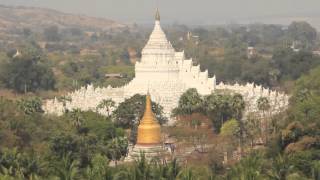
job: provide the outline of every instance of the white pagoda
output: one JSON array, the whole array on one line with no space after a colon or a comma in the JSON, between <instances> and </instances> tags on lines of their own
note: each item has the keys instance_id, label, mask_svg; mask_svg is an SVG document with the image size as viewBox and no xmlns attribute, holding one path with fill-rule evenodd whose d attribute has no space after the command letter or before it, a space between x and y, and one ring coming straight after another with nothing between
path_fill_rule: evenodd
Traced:
<instances>
[{"instance_id":1,"label":"white pagoda","mask_svg":"<svg viewBox=\"0 0 320 180\"><path fill-rule=\"evenodd\" d=\"M73 100L64 104L56 99L47 100L43 108L46 112L60 115L64 112L65 108L70 110L77 108L84 110L96 110L97 105L104 99L112 99L118 104L129 98L135 94L146 94L148 90L154 101L163 106L165 115L169 118L172 110L177 107L180 96L189 88L196 88L201 95L207 95L213 92L217 89L229 89L235 92L242 94L249 105L249 111L256 109L256 101L260 96L268 97L271 103L280 103L276 106L272 106L278 109L287 106L288 96L248 83L242 86L238 84L232 85L226 85L222 83L216 85L216 76L208 77L208 70L201 72L200 65L194 66L191 58L187 60L183 52L176 52L172 45L168 40L160 25L160 15L158 9L155 18L155 23L154 28L147 43L142 51L142 56L140 61L136 62L135 67L135 76L133 80L124 86L119 88L105 87L107 88L94 88L91 84L67 95ZM106 110L100 110L100 113L107 114ZM169 124L173 123L174 119L170 119Z\"/></svg>"}]
</instances>

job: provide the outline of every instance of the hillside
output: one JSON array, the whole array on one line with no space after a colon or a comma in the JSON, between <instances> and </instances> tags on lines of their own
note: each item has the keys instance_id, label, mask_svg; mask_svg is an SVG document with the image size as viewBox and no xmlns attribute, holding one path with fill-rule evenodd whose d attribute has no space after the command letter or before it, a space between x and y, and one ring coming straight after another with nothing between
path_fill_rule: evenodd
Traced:
<instances>
[{"instance_id":1,"label":"hillside","mask_svg":"<svg viewBox=\"0 0 320 180\"><path fill-rule=\"evenodd\" d=\"M26 7L18 6L20 7L6 6L0 5L0 30L6 30L19 29L27 27L28 28L37 29L40 27L44 27L52 25L55 25L61 28L78 27L90 30L107 30L120 28L125 27L125 25L108 19L100 18L90 17L83 15L79 15L69 14L61 12L54 10L43 8Z\"/></svg>"}]
</instances>

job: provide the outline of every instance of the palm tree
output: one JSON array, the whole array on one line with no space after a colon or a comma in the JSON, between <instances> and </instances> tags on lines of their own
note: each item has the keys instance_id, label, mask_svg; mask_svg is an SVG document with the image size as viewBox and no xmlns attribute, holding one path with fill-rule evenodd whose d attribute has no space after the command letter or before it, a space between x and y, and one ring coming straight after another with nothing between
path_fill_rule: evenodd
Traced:
<instances>
[{"instance_id":1,"label":"palm tree","mask_svg":"<svg viewBox=\"0 0 320 180\"><path fill-rule=\"evenodd\" d=\"M181 170L181 167L180 167L178 162L176 158L172 160L168 165L168 174L167 178L170 180L172 180L176 179Z\"/></svg>"},{"instance_id":2,"label":"palm tree","mask_svg":"<svg viewBox=\"0 0 320 180\"><path fill-rule=\"evenodd\" d=\"M67 108L66 107L67 102L71 102L73 100L68 96L62 96L58 98L58 101L62 103L63 104L64 112L67 112Z\"/></svg>"},{"instance_id":3,"label":"palm tree","mask_svg":"<svg viewBox=\"0 0 320 180\"><path fill-rule=\"evenodd\" d=\"M106 109L107 113L107 116L110 117L111 112L112 108L116 107L115 106L115 102L111 99L105 99L101 101L97 107L97 110L104 109Z\"/></svg>"},{"instance_id":4,"label":"palm tree","mask_svg":"<svg viewBox=\"0 0 320 180\"><path fill-rule=\"evenodd\" d=\"M151 166L146 158L147 157L143 154L145 153L141 153L139 158L135 161L134 170L135 171L134 173L136 177L134 178L139 179L151 179Z\"/></svg>"},{"instance_id":5,"label":"palm tree","mask_svg":"<svg viewBox=\"0 0 320 180\"><path fill-rule=\"evenodd\" d=\"M98 154L96 154L93 158L91 162L92 165L87 168L85 174L86 179L90 180L103 179L110 180L112 179L112 175L109 168L108 163L109 165L109 161L105 156Z\"/></svg>"},{"instance_id":6,"label":"palm tree","mask_svg":"<svg viewBox=\"0 0 320 180\"><path fill-rule=\"evenodd\" d=\"M319 180L320 178L320 161L314 161L312 168L312 176L314 180Z\"/></svg>"},{"instance_id":7,"label":"palm tree","mask_svg":"<svg viewBox=\"0 0 320 180\"><path fill-rule=\"evenodd\" d=\"M270 110L271 107L269 101L267 97L260 97L257 101L257 106L260 111L262 111L263 115L264 124L264 128L262 124L261 126L261 129L265 131L265 143L267 143L268 139L268 120L266 118L265 112L269 110Z\"/></svg>"},{"instance_id":8,"label":"palm tree","mask_svg":"<svg viewBox=\"0 0 320 180\"><path fill-rule=\"evenodd\" d=\"M117 171L112 178L112 180L125 180L123 179L130 180L138 180L143 179L141 180L145 180L147 179L143 177L139 171L138 173L137 166L135 163L133 166L128 166L130 167L123 168Z\"/></svg>"},{"instance_id":9,"label":"palm tree","mask_svg":"<svg viewBox=\"0 0 320 180\"><path fill-rule=\"evenodd\" d=\"M180 171L180 172L177 177L176 179L181 180L195 180L197 179L193 173L192 169L190 168L185 168L184 170Z\"/></svg>"},{"instance_id":10,"label":"palm tree","mask_svg":"<svg viewBox=\"0 0 320 180\"><path fill-rule=\"evenodd\" d=\"M239 122L240 131L239 136L239 140L240 154L241 158L243 154L242 149L243 151L242 145L243 147L243 143L244 125L242 119L242 114L245 108L245 103L243 98L242 95L238 94L236 94L232 97L231 102L231 106L234 112L235 119Z\"/></svg>"},{"instance_id":11,"label":"palm tree","mask_svg":"<svg viewBox=\"0 0 320 180\"><path fill-rule=\"evenodd\" d=\"M236 94L232 97L231 102L231 106L234 112L234 116L236 117L233 117L239 121L241 121L242 117L242 114L245 108L245 102L241 94Z\"/></svg>"},{"instance_id":12,"label":"palm tree","mask_svg":"<svg viewBox=\"0 0 320 180\"><path fill-rule=\"evenodd\" d=\"M82 124L84 119L82 113L83 112L79 109L73 109L70 113L71 118L72 120L72 124L79 130Z\"/></svg>"},{"instance_id":13,"label":"palm tree","mask_svg":"<svg viewBox=\"0 0 320 180\"><path fill-rule=\"evenodd\" d=\"M268 174L268 175L271 179L278 180L286 180L290 172L293 168L293 166L289 164L287 157L288 156L284 156L280 154L273 160L273 161L271 169Z\"/></svg>"},{"instance_id":14,"label":"palm tree","mask_svg":"<svg viewBox=\"0 0 320 180\"><path fill-rule=\"evenodd\" d=\"M260 97L257 101L257 105L258 109L262 111L266 111L270 109L271 107L269 101L270 100L266 97Z\"/></svg>"},{"instance_id":15,"label":"palm tree","mask_svg":"<svg viewBox=\"0 0 320 180\"><path fill-rule=\"evenodd\" d=\"M260 128L256 128L260 126L260 123L259 118L256 117L254 113L248 113L250 114L246 115L245 126L246 134L251 141L251 148L253 148L254 142L256 139L256 137L261 137L261 132Z\"/></svg>"},{"instance_id":16,"label":"palm tree","mask_svg":"<svg viewBox=\"0 0 320 180\"><path fill-rule=\"evenodd\" d=\"M228 174L228 178L226 179L235 180L254 180L261 179L263 178L262 171L262 160L259 155L255 154L253 154L243 159L238 163L234 166L233 166L231 170Z\"/></svg>"},{"instance_id":17,"label":"palm tree","mask_svg":"<svg viewBox=\"0 0 320 180\"><path fill-rule=\"evenodd\" d=\"M152 179L168 179L167 177L167 173L168 169L166 165L161 163L160 159L158 158L155 158L151 159L149 163L151 166L151 175Z\"/></svg>"},{"instance_id":18,"label":"palm tree","mask_svg":"<svg viewBox=\"0 0 320 180\"><path fill-rule=\"evenodd\" d=\"M44 167L44 163L40 163L39 157L33 154L28 154L18 152L17 148L13 148L12 150L6 149L4 149L0 157L0 174L9 176L13 176L17 178L22 177L19 179L28 179L34 176L34 177L38 174L40 174Z\"/></svg>"},{"instance_id":19,"label":"palm tree","mask_svg":"<svg viewBox=\"0 0 320 180\"><path fill-rule=\"evenodd\" d=\"M54 166L55 172L59 179L64 180L71 180L76 179L78 173L78 169L77 164L79 163L73 160L72 161L71 155L70 153L65 156L64 156L62 160Z\"/></svg>"},{"instance_id":20,"label":"palm tree","mask_svg":"<svg viewBox=\"0 0 320 180\"><path fill-rule=\"evenodd\" d=\"M117 166L117 161L121 159L123 157L127 155L128 151L128 142L126 138L117 137L117 138L112 139L109 143L107 147L108 150L107 153L108 158L114 161L116 166Z\"/></svg>"}]
</instances>

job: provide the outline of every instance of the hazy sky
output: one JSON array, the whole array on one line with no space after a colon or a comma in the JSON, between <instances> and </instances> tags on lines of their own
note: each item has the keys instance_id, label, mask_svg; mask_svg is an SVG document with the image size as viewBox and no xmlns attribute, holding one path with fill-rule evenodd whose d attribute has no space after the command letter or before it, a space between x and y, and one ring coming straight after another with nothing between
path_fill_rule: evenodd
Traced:
<instances>
[{"instance_id":1,"label":"hazy sky","mask_svg":"<svg viewBox=\"0 0 320 180\"><path fill-rule=\"evenodd\" d=\"M316 26L320 25L320 0L0 0L0 4L11 5L20 5L45 7L71 13L84 14L92 16L104 17L124 22L151 23L153 18L154 10L158 5L162 17L162 21L170 23L175 22L191 24L223 24L233 22L257 22L259 21L273 23L287 23L293 19L302 20L308 20Z\"/></svg>"}]
</instances>

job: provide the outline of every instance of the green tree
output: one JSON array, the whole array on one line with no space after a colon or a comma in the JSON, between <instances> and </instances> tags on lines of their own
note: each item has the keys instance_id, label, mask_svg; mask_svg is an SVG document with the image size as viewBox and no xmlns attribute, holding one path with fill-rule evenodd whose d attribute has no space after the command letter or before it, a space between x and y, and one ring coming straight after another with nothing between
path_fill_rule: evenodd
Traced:
<instances>
[{"instance_id":1,"label":"green tree","mask_svg":"<svg viewBox=\"0 0 320 180\"><path fill-rule=\"evenodd\" d=\"M295 21L290 24L288 28L288 35L294 40L299 41L303 43L308 43L312 45L316 39L317 35L317 33L316 29L312 27L309 23L302 21L299 22Z\"/></svg>"},{"instance_id":2,"label":"green tree","mask_svg":"<svg viewBox=\"0 0 320 180\"><path fill-rule=\"evenodd\" d=\"M239 121L243 120L242 119L242 115L245 108L245 103L243 98L241 94L234 94L232 97L231 102L231 106L234 112L234 118L238 120Z\"/></svg>"},{"instance_id":3,"label":"green tree","mask_svg":"<svg viewBox=\"0 0 320 180\"><path fill-rule=\"evenodd\" d=\"M205 97L205 101L206 114L213 119L213 123L216 132L220 132L220 129L222 125L226 120L224 116L224 113L229 110L226 106L228 106L226 102L225 103L226 98L219 94L218 94L213 93L208 96Z\"/></svg>"},{"instance_id":4,"label":"green tree","mask_svg":"<svg viewBox=\"0 0 320 180\"><path fill-rule=\"evenodd\" d=\"M126 138L118 137L113 139L108 143L107 148L107 157L111 160L115 162L115 165L117 165L117 161L121 159L121 158L126 156L128 152L128 140Z\"/></svg>"},{"instance_id":5,"label":"green tree","mask_svg":"<svg viewBox=\"0 0 320 180\"><path fill-rule=\"evenodd\" d=\"M319 180L320 178L320 161L315 161L313 162L312 171L312 176L314 180Z\"/></svg>"},{"instance_id":6,"label":"green tree","mask_svg":"<svg viewBox=\"0 0 320 180\"><path fill-rule=\"evenodd\" d=\"M245 107L245 103L241 95L239 94L229 95L231 94L224 94L212 93L204 98L204 101L205 113L212 119L214 127L216 132L220 132L220 129L223 123L228 120L232 118L233 118L237 119L241 124L242 114L243 112Z\"/></svg>"},{"instance_id":7,"label":"green tree","mask_svg":"<svg viewBox=\"0 0 320 180\"><path fill-rule=\"evenodd\" d=\"M299 78L302 75L306 73L316 66L320 64L319 59L320 58L307 51L301 51L297 53L292 51L291 49L279 49L274 52L271 63L272 69L280 72L279 76L280 80L295 80Z\"/></svg>"},{"instance_id":8,"label":"green tree","mask_svg":"<svg viewBox=\"0 0 320 180\"><path fill-rule=\"evenodd\" d=\"M59 179L64 180L72 180L77 179L77 177L79 173L78 164L78 162L72 159L70 154L68 154L64 156L61 161L58 162L54 167L55 171L54 172Z\"/></svg>"},{"instance_id":9,"label":"green tree","mask_svg":"<svg viewBox=\"0 0 320 180\"><path fill-rule=\"evenodd\" d=\"M166 178L170 180L172 180L176 179L178 175L182 169L177 160L178 159L173 159L168 165L168 169Z\"/></svg>"},{"instance_id":10,"label":"green tree","mask_svg":"<svg viewBox=\"0 0 320 180\"><path fill-rule=\"evenodd\" d=\"M195 88L191 88L193 89L189 89L184 93L182 94L179 100L178 107L172 112L176 115L191 115L192 113L199 112L201 111L203 106L203 102L202 98Z\"/></svg>"},{"instance_id":11,"label":"green tree","mask_svg":"<svg viewBox=\"0 0 320 180\"><path fill-rule=\"evenodd\" d=\"M137 128L140 120L142 118L145 108L146 97L138 94L137 94L119 104L117 108L113 113L113 117L115 124L119 127L127 129L131 129L130 137L129 138L130 142L135 143L136 139ZM161 125L167 122L167 118L163 115L163 108L159 105L156 103L152 102L152 109L157 119Z\"/></svg>"},{"instance_id":12,"label":"green tree","mask_svg":"<svg viewBox=\"0 0 320 180\"><path fill-rule=\"evenodd\" d=\"M319 92L320 86L320 67L316 67L315 69L311 70L309 74L303 76L296 81L294 90L290 100L291 104L290 108L290 113L294 118L294 120L299 121L303 123L309 123L314 122L318 124L317 120L320 115L320 90Z\"/></svg>"},{"instance_id":13,"label":"green tree","mask_svg":"<svg viewBox=\"0 0 320 180\"><path fill-rule=\"evenodd\" d=\"M245 128L244 123L242 118L243 114L243 112L245 109L245 102L241 94L234 94L232 97L231 102L231 106L234 112L234 115L233 115L236 120L238 120L239 124L240 131L239 132L239 141L240 153L242 156L243 152L242 153L243 145L243 137L245 132Z\"/></svg>"},{"instance_id":14,"label":"green tree","mask_svg":"<svg viewBox=\"0 0 320 180\"><path fill-rule=\"evenodd\" d=\"M271 107L270 102L269 104L269 99L266 97L260 97L257 101L257 106L260 111L262 111L263 117L262 116L263 120L262 123L263 121L263 123L261 127L260 128L264 131L265 141L266 142L268 141L269 129L269 121L268 123L269 119L266 116L266 111L269 111Z\"/></svg>"},{"instance_id":15,"label":"green tree","mask_svg":"<svg viewBox=\"0 0 320 180\"><path fill-rule=\"evenodd\" d=\"M62 134L54 136L50 140L50 144L49 144L51 152L53 155L59 158L63 158L64 157L69 156L69 158L75 158L76 154L79 150L79 146L80 144L76 138L69 135ZM70 157L71 156L73 157Z\"/></svg>"},{"instance_id":16,"label":"green tree","mask_svg":"<svg viewBox=\"0 0 320 180\"><path fill-rule=\"evenodd\" d=\"M254 114L256 113L248 113L244 122L245 129L247 137L250 138L251 142L250 141L252 148L255 140L261 137L261 128L257 128L257 127L261 127L261 123L259 118Z\"/></svg>"},{"instance_id":17,"label":"green tree","mask_svg":"<svg viewBox=\"0 0 320 180\"><path fill-rule=\"evenodd\" d=\"M18 106L25 114L30 115L34 113L43 113L44 111L42 109L42 102L40 98L36 97L34 98L22 99L17 102Z\"/></svg>"},{"instance_id":18,"label":"green tree","mask_svg":"<svg viewBox=\"0 0 320 180\"><path fill-rule=\"evenodd\" d=\"M290 164L287 159L288 157L284 155L284 156L280 154L275 158L273 160L271 169L268 173L269 178L276 180L286 180L287 178L287 177L293 169L293 165Z\"/></svg>"},{"instance_id":19,"label":"green tree","mask_svg":"<svg viewBox=\"0 0 320 180\"><path fill-rule=\"evenodd\" d=\"M31 176L39 175L43 173L43 168L45 168L44 164L41 163L39 158L35 155L34 154L30 154L22 153L17 150L17 148L15 148L10 150L8 149L3 149L0 153L0 174L18 178L19 177L22 179L27 179L33 177Z\"/></svg>"},{"instance_id":20,"label":"green tree","mask_svg":"<svg viewBox=\"0 0 320 180\"><path fill-rule=\"evenodd\" d=\"M195 180L197 179L195 175L194 174L193 170L190 168L186 168L181 171L180 172L177 177L178 180Z\"/></svg>"},{"instance_id":21,"label":"green tree","mask_svg":"<svg viewBox=\"0 0 320 180\"><path fill-rule=\"evenodd\" d=\"M111 99L105 99L101 101L97 107L97 110L101 109L105 109L107 112L107 116L110 117L112 108L116 107L115 106L115 102Z\"/></svg>"},{"instance_id":22,"label":"green tree","mask_svg":"<svg viewBox=\"0 0 320 180\"><path fill-rule=\"evenodd\" d=\"M53 72L45 61L39 59L39 57L32 55L33 56L23 55L23 56L11 59L1 66L1 80L6 87L14 90L21 93L31 92L38 90L47 90L54 89L55 83L55 78Z\"/></svg>"},{"instance_id":23,"label":"green tree","mask_svg":"<svg viewBox=\"0 0 320 180\"><path fill-rule=\"evenodd\" d=\"M269 101L270 100L266 97L260 97L257 101L257 106L260 111L264 111L262 112L264 113L270 109L271 107Z\"/></svg>"},{"instance_id":24,"label":"green tree","mask_svg":"<svg viewBox=\"0 0 320 180\"><path fill-rule=\"evenodd\" d=\"M72 100L70 97L66 96L62 96L58 98L58 101L62 103L63 104L64 112L68 112L67 108L66 107L67 102L71 102Z\"/></svg>"},{"instance_id":25,"label":"green tree","mask_svg":"<svg viewBox=\"0 0 320 180\"><path fill-rule=\"evenodd\" d=\"M239 123L236 119L233 119L226 121L221 128L221 130L220 134L224 136L230 136L239 137L240 135L240 127Z\"/></svg>"},{"instance_id":26,"label":"green tree","mask_svg":"<svg viewBox=\"0 0 320 180\"><path fill-rule=\"evenodd\" d=\"M82 125L84 120L82 112L80 109L73 109L70 113L70 118L71 116L72 123L77 129L78 130L80 129L81 125Z\"/></svg>"},{"instance_id":27,"label":"green tree","mask_svg":"<svg viewBox=\"0 0 320 180\"><path fill-rule=\"evenodd\" d=\"M250 180L263 179L264 176L262 171L263 169L263 162L260 154L253 154L249 156L241 160L241 161L231 168L231 171L227 174L228 178L226 179L237 180Z\"/></svg>"},{"instance_id":28,"label":"green tree","mask_svg":"<svg viewBox=\"0 0 320 180\"><path fill-rule=\"evenodd\" d=\"M110 168L108 167L109 161L105 156L99 154L95 154L91 162L91 166L87 167L85 174L85 176L88 180L92 180L103 179L110 180L112 179L111 172Z\"/></svg>"}]
</instances>

